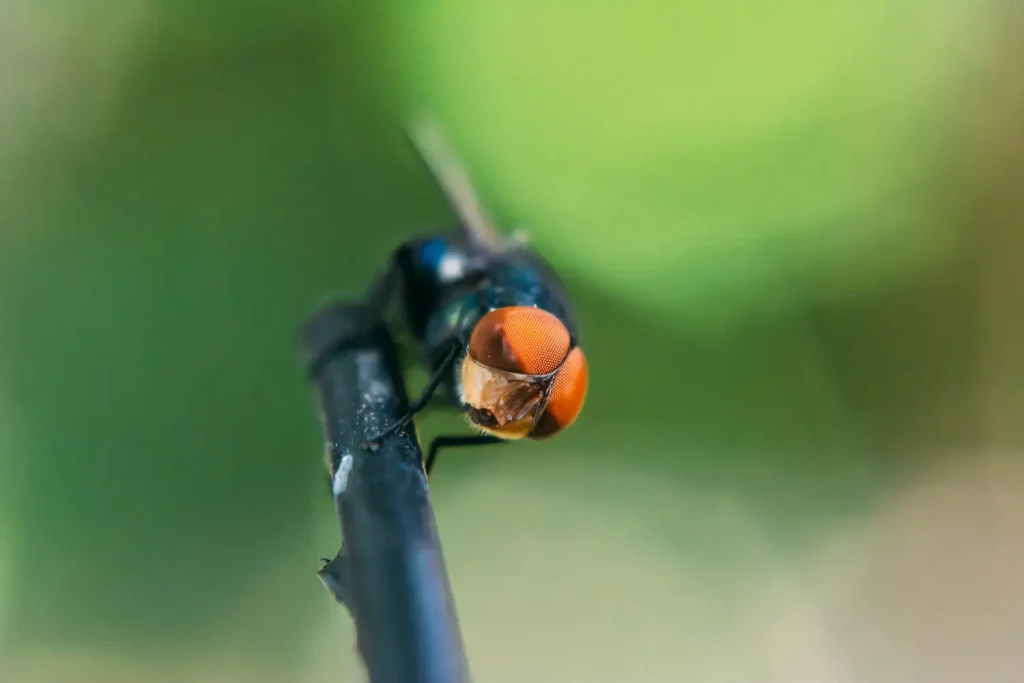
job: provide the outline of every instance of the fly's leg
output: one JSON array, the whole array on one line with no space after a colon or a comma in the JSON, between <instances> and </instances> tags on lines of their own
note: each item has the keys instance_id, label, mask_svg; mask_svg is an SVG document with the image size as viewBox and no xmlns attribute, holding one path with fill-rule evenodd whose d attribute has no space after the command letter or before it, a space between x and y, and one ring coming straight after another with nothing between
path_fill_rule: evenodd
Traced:
<instances>
[{"instance_id":1,"label":"fly's leg","mask_svg":"<svg viewBox=\"0 0 1024 683\"><path fill-rule=\"evenodd\" d=\"M404 427L414 416L425 408L436 390L440 385L451 368L460 346L454 342L441 363L435 371L428 384L419 397L411 404L409 409L401 419L368 440L371 445L383 437Z\"/></svg>"},{"instance_id":2,"label":"fly's leg","mask_svg":"<svg viewBox=\"0 0 1024 683\"><path fill-rule=\"evenodd\" d=\"M377 316L384 320L396 297L396 293L403 282L407 281L412 263L410 257L410 251L418 240L412 240L401 245L393 252L384 271L378 275L363 297L366 306ZM431 379L427 387L412 405L407 413L396 423L367 440L367 446L372 449L383 436L401 429L405 425L418 413L426 407L431 397L444 378L458 349L453 347Z\"/></svg>"},{"instance_id":3,"label":"fly's leg","mask_svg":"<svg viewBox=\"0 0 1024 683\"><path fill-rule=\"evenodd\" d=\"M486 445L491 444L506 443L506 440L490 435L479 435L439 436L434 438L430 445L425 463L425 471L429 477L440 448L472 446Z\"/></svg>"}]
</instances>

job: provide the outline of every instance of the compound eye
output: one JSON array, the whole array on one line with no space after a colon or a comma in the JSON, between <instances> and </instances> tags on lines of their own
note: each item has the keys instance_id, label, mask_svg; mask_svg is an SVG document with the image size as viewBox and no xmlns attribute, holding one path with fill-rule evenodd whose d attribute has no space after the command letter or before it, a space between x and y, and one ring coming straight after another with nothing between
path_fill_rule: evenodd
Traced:
<instances>
[{"instance_id":1,"label":"compound eye","mask_svg":"<svg viewBox=\"0 0 1024 683\"><path fill-rule=\"evenodd\" d=\"M530 436L535 439L546 438L570 426L581 412L586 397L588 381L588 368L585 357L581 349L577 347L570 354L556 376L552 385L546 410L541 416Z\"/></svg>"},{"instance_id":2,"label":"compound eye","mask_svg":"<svg viewBox=\"0 0 1024 683\"><path fill-rule=\"evenodd\" d=\"M570 335L562 321L553 314L537 308L525 306L513 306L495 309L484 315L476 324L470 336L468 351L470 356L479 363L503 371L532 375L542 375L554 371L565 357L570 345Z\"/></svg>"}]
</instances>

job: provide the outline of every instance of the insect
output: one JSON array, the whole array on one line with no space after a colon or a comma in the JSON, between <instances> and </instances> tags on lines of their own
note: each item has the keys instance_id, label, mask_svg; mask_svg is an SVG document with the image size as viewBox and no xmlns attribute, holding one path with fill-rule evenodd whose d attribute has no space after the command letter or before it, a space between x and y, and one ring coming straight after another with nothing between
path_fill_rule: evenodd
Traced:
<instances>
[{"instance_id":1,"label":"insect","mask_svg":"<svg viewBox=\"0 0 1024 683\"><path fill-rule=\"evenodd\" d=\"M482 208L466 173L449 151L437 125L423 119L410 127L409 138L460 218L461 228L451 233L412 238L399 246L367 294L367 304L384 315L398 298L400 314L420 361L432 375L425 389L403 418L370 440L371 445L387 433L400 428L430 404L439 388L442 403L459 408L477 433L438 436L431 442L424 467L429 475L441 448L501 443L517 439L546 439L571 425L582 409L587 391L588 365L578 342L577 326L565 289L551 267L518 236L501 237Z\"/></svg>"}]
</instances>

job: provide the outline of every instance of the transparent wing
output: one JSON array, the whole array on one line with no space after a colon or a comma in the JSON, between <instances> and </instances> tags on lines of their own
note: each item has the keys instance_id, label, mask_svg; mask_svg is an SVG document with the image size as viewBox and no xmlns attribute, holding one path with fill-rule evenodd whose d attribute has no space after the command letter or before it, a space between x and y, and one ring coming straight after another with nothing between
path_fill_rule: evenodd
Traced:
<instances>
[{"instance_id":1,"label":"transparent wing","mask_svg":"<svg viewBox=\"0 0 1024 683\"><path fill-rule=\"evenodd\" d=\"M434 120L426 116L420 116L413 119L406 129L409 139L445 193L454 210L458 214L469 239L492 250L504 249L504 243L494 223L487 214L480 203L479 198L464 168L449 146L440 125Z\"/></svg>"}]
</instances>

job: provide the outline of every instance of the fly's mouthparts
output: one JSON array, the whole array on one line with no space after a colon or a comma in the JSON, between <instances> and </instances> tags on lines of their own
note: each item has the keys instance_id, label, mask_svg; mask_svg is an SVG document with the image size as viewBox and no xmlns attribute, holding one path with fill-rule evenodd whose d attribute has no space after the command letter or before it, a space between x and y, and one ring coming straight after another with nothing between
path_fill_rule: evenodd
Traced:
<instances>
[{"instance_id":1,"label":"fly's mouthparts","mask_svg":"<svg viewBox=\"0 0 1024 683\"><path fill-rule=\"evenodd\" d=\"M482 426L495 426L499 425L499 421L491 411L487 409L471 408L470 410L472 421Z\"/></svg>"}]
</instances>

